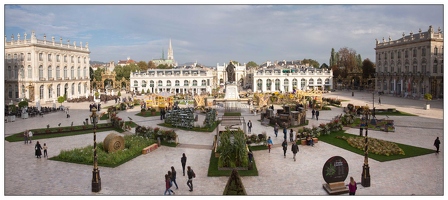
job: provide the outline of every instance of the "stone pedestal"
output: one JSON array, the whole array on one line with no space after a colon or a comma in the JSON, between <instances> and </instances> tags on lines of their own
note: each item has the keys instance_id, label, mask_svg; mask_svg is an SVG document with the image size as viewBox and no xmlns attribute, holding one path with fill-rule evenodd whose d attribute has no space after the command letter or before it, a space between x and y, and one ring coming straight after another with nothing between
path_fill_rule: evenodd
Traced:
<instances>
[{"instance_id":1,"label":"stone pedestal","mask_svg":"<svg viewBox=\"0 0 448 200\"><path fill-rule=\"evenodd\" d=\"M225 95L224 99L228 100L231 99L239 99L238 86L235 84L227 84L225 87Z\"/></svg>"},{"instance_id":2,"label":"stone pedestal","mask_svg":"<svg viewBox=\"0 0 448 200\"><path fill-rule=\"evenodd\" d=\"M327 193L331 195L340 194L348 193L349 191L347 185L346 187L344 182L335 182L326 184L328 183L323 184L323 188L327 191Z\"/></svg>"}]
</instances>

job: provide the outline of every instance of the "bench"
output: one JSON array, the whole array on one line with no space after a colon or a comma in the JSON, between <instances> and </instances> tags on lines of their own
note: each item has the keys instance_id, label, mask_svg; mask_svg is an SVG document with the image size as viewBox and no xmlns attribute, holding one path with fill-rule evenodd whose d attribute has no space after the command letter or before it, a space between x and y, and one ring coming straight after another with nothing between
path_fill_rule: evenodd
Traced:
<instances>
[{"instance_id":1,"label":"bench","mask_svg":"<svg viewBox=\"0 0 448 200\"><path fill-rule=\"evenodd\" d=\"M143 148L142 153L142 154L146 154L151 152L157 149L158 148L158 144L156 143L153 144L147 147Z\"/></svg>"}]
</instances>

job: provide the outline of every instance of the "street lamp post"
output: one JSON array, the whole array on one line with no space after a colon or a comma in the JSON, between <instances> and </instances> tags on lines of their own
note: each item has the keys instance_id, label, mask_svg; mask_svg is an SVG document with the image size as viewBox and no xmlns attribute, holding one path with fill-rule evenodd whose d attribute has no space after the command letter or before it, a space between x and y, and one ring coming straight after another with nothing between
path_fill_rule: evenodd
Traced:
<instances>
[{"instance_id":1,"label":"street lamp post","mask_svg":"<svg viewBox=\"0 0 448 200\"><path fill-rule=\"evenodd\" d=\"M366 129L365 138L365 144L364 161L362 174L361 181L361 185L365 187L370 187L370 168L368 164L368 118L369 112L368 110L364 112L365 116L365 131Z\"/></svg>"},{"instance_id":2,"label":"street lamp post","mask_svg":"<svg viewBox=\"0 0 448 200\"><path fill-rule=\"evenodd\" d=\"M100 172L98 169L97 150L96 152L97 147L96 142L96 131L98 120L98 116L96 113L97 109L95 108L96 107L92 108L92 113L90 116L91 124L93 124L94 142L94 167L92 173L93 173L92 182L92 192L99 192L101 189L101 183Z\"/></svg>"}]
</instances>

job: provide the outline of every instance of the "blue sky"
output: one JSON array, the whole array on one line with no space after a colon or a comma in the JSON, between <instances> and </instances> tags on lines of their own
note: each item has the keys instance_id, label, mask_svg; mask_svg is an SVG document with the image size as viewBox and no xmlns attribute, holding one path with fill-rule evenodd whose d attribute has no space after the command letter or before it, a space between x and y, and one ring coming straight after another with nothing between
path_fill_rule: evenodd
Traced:
<instances>
[{"instance_id":1,"label":"blue sky","mask_svg":"<svg viewBox=\"0 0 448 200\"><path fill-rule=\"evenodd\" d=\"M124 60L128 57L136 61L146 61L162 57L162 50L164 50L166 59L169 40L171 37L175 60L180 64L196 61L209 67L235 60L243 64L254 60L258 65L266 61L313 59L321 63L328 63L332 47L337 51L344 46L353 49L365 59L375 60L375 39L382 40L383 36L387 40L389 36L394 40L401 38L403 32L407 35L411 32L418 33L420 27L425 32L431 24L436 31L439 27L444 30L444 6L441 0L432 5L377 5L373 4L361 5L332 5L328 4L314 5L194 5L69 5L15 5L9 2L4 5L4 32L9 42L13 36L28 34L28 39L34 29L39 40L45 34L50 41L53 35L58 42L61 36L64 42L89 43L91 60L104 62Z\"/></svg>"}]
</instances>

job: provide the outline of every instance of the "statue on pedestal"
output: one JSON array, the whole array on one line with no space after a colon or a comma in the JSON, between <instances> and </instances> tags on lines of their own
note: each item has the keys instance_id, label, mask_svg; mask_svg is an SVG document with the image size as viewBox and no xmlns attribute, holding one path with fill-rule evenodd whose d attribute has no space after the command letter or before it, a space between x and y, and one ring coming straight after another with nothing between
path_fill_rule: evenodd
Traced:
<instances>
[{"instance_id":1,"label":"statue on pedestal","mask_svg":"<svg viewBox=\"0 0 448 200\"><path fill-rule=\"evenodd\" d=\"M235 67L232 62L232 60L227 67L226 69L228 82L230 83L234 83L235 81Z\"/></svg>"}]
</instances>

